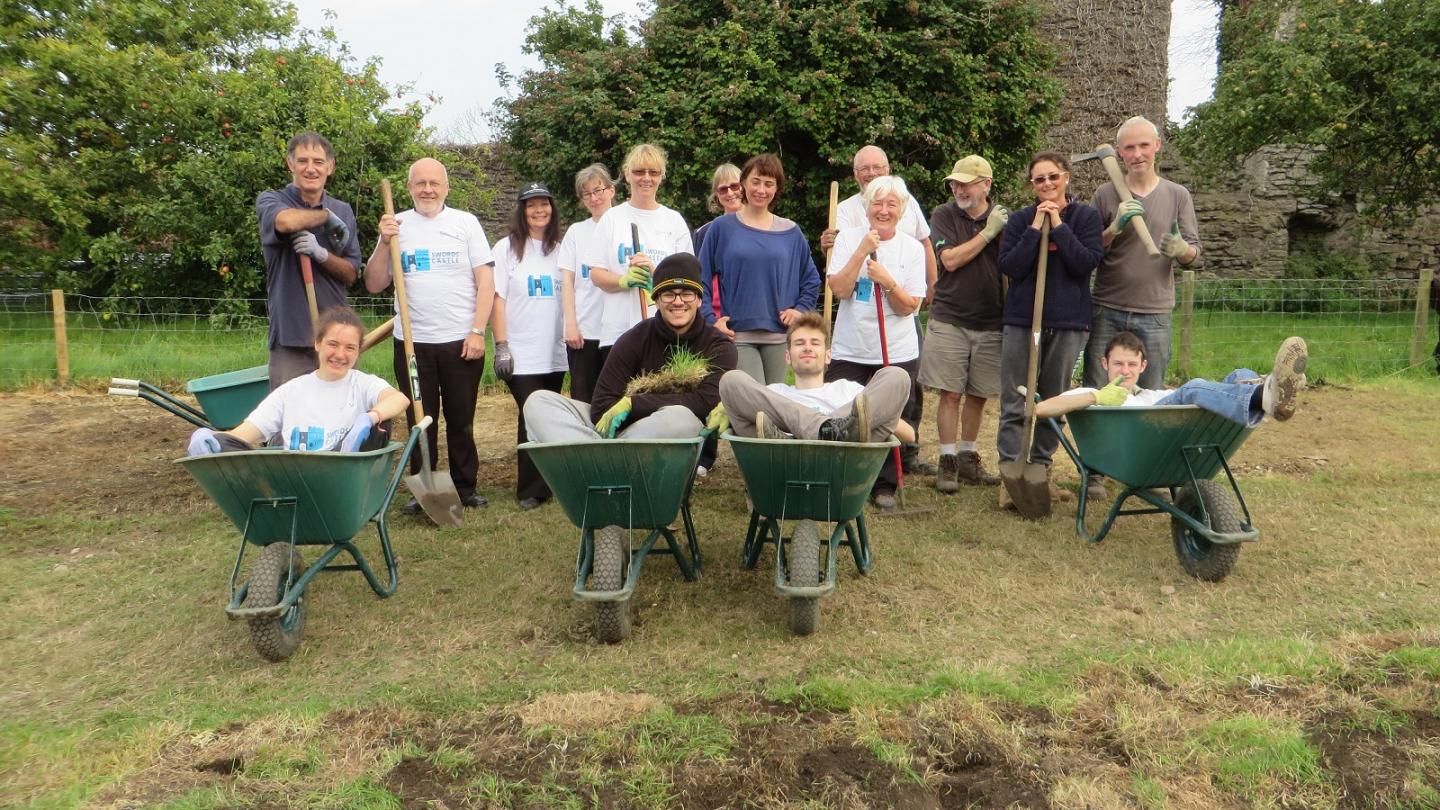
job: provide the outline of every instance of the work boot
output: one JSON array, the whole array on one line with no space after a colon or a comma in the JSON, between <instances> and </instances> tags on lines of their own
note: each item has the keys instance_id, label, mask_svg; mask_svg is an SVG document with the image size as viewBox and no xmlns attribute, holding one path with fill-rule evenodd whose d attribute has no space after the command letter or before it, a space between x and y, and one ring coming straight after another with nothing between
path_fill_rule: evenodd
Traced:
<instances>
[{"instance_id":1,"label":"work boot","mask_svg":"<svg viewBox=\"0 0 1440 810\"><path fill-rule=\"evenodd\" d=\"M938 471L935 486L938 491L949 494L957 492L959 488L958 477L960 463L956 454L942 454L939 458Z\"/></svg>"},{"instance_id":2,"label":"work boot","mask_svg":"<svg viewBox=\"0 0 1440 810\"><path fill-rule=\"evenodd\" d=\"M989 474L985 469L977 451L962 451L957 454L957 480L966 484L991 486L1000 483L1000 477Z\"/></svg>"},{"instance_id":3,"label":"work boot","mask_svg":"<svg viewBox=\"0 0 1440 810\"><path fill-rule=\"evenodd\" d=\"M755 414L755 425L756 437L773 440L792 439L792 435L780 430L769 415L762 411Z\"/></svg>"},{"instance_id":4,"label":"work boot","mask_svg":"<svg viewBox=\"0 0 1440 810\"><path fill-rule=\"evenodd\" d=\"M1283 341L1277 353L1271 373L1265 377L1262 399L1262 410L1277 421L1287 421L1296 411L1298 394L1306 385L1305 369L1308 359L1308 350L1303 338L1291 336Z\"/></svg>"},{"instance_id":5,"label":"work boot","mask_svg":"<svg viewBox=\"0 0 1440 810\"><path fill-rule=\"evenodd\" d=\"M823 441L856 442L868 442L870 428L868 402L865 393L860 393L852 403L851 413L844 417L833 417L824 421L819 428L817 438Z\"/></svg>"},{"instance_id":6,"label":"work boot","mask_svg":"<svg viewBox=\"0 0 1440 810\"><path fill-rule=\"evenodd\" d=\"M1104 501L1108 499L1108 493L1104 485L1105 477L1101 475L1091 474L1088 478L1086 486L1086 496L1089 501Z\"/></svg>"}]
</instances>

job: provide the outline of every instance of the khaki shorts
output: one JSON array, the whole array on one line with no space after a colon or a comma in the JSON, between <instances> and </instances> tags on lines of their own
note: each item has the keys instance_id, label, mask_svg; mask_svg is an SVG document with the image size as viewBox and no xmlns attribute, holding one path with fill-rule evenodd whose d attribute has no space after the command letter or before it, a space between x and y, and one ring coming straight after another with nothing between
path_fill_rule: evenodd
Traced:
<instances>
[{"instance_id":1,"label":"khaki shorts","mask_svg":"<svg viewBox=\"0 0 1440 810\"><path fill-rule=\"evenodd\" d=\"M918 379L920 384L927 388L969 395L987 399L997 398L1000 393L1000 370L1002 331L971 330L930 319L922 351Z\"/></svg>"}]
</instances>

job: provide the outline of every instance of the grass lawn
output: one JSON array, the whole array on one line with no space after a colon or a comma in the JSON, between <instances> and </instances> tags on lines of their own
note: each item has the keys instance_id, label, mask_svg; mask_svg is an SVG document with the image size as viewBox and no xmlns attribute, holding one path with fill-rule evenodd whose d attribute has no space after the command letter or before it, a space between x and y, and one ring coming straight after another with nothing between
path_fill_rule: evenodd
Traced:
<instances>
[{"instance_id":1,"label":"grass lawn","mask_svg":"<svg viewBox=\"0 0 1440 810\"><path fill-rule=\"evenodd\" d=\"M870 521L876 568L865 578L842 556L837 592L822 601L819 633L793 639L772 586L773 552L752 572L737 565L745 524L743 491L729 451L695 490L694 511L707 566L698 582L684 583L668 559L651 558L634 593L634 635L615 647L593 641L590 609L570 598L577 533L555 505L522 514L512 499L514 409L507 396L484 396L477 419L487 511L469 513L466 527L441 530L393 512L402 586L393 599L377 600L357 574L324 577L310 587L304 644L287 663L264 664L251 649L245 624L226 621L222 609L238 534L176 464L188 426L151 406L71 390L0 394L0 425L13 444L0 478L0 662L0 805L42 807L1054 807L1059 808L1440 807L1440 560L1434 549L1440 499L1440 384L1403 377L1307 392L1293 421L1262 426L1233 462L1261 535L1221 584L1187 578L1172 553L1168 521L1157 516L1121 519L1105 542L1090 547L1073 535L1073 502L1042 523L1024 523L996 508L994 490L969 489L947 499L915 480L910 500L932 512ZM1061 463L1059 478L1073 489L1074 471Z\"/></svg>"}]
</instances>

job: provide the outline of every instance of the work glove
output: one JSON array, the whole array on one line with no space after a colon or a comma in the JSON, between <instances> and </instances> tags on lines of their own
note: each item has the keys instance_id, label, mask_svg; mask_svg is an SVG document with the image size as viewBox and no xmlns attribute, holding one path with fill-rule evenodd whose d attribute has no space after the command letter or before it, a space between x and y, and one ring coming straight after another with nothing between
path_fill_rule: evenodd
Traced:
<instances>
[{"instance_id":1,"label":"work glove","mask_svg":"<svg viewBox=\"0 0 1440 810\"><path fill-rule=\"evenodd\" d=\"M330 238L332 246L341 251L350 239L350 230L342 218L332 211L328 215L325 225L325 233Z\"/></svg>"},{"instance_id":2,"label":"work glove","mask_svg":"<svg viewBox=\"0 0 1440 810\"><path fill-rule=\"evenodd\" d=\"M981 232L987 243L991 242L1003 231L1007 224L1010 216L1009 210L999 205L993 205L987 217L986 223Z\"/></svg>"},{"instance_id":3,"label":"work glove","mask_svg":"<svg viewBox=\"0 0 1440 810\"><path fill-rule=\"evenodd\" d=\"M191 457L219 453L221 449L219 442L215 436L215 431L209 428L198 428L191 435L187 448L187 455Z\"/></svg>"},{"instance_id":4,"label":"work glove","mask_svg":"<svg viewBox=\"0 0 1440 810\"><path fill-rule=\"evenodd\" d=\"M621 288L640 288L649 290L651 286L651 274L646 268L636 265L629 266L628 272L620 277L617 283Z\"/></svg>"},{"instance_id":5,"label":"work glove","mask_svg":"<svg viewBox=\"0 0 1440 810\"><path fill-rule=\"evenodd\" d=\"M1117 235L1124 230L1135 216L1143 216L1145 212L1143 205L1139 200L1131 199L1120 203L1118 207L1116 217L1112 226L1112 232Z\"/></svg>"},{"instance_id":6,"label":"work glove","mask_svg":"<svg viewBox=\"0 0 1440 810\"><path fill-rule=\"evenodd\" d=\"M632 407L632 402L629 396L623 396L607 410L596 424L595 430L605 438L613 438L629 415Z\"/></svg>"},{"instance_id":7,"label":"work glove","mask_svg":"<svg viewBox=\"0 0 1440 810\"><path fill-rule=\"evenodd\" d=\"M357 417L343 440L339 449L343 452L355 452L370 435L373 425L368 411Z\"/></svg>"},{"instance_id":8,"label":"work glove","mask_svg":"<svg viewBox=\"0 0 1440 810\"><path fill-rule=\"evenodd\" d=\"M314 234L303 230L292 237L292 248L297 254L310 256L316 262L323 263L329 258L330 252L322 246Z\"/></svg>"},{"instance_id":9,"label":"work glove","mask_svg":"<svg viewBox=\"0 0 1440 810\"><path fill-rule=\"evenodd\" d=\"M731 423L723 403L716 405L708 415L705 425L706 429L712 430L718 435L730 431L731 427Z\"/></svg>"},{"instance_id":10,"label":"work glove","mask_svg":"<svg viewBox=\"0 0 1440 810\"><path fill-rule=\"evenodd\" d=\"M507 341L497 341L495 345L494 362L494 372L496 377L508 383L514 376L514 360Z\"/></svg>"},{"instance_id":11,"label":"work glove","mask_svg":"<svg viewBox=\"0 0 1440 810\"><path fill-rule=\"evenodd\" d=\"M1118 384L1123 380L1123 376L1117 376L1106 386L1098 390L1095 394L1096 405L1108 407L1115 407L1123 405L1130 395L1130 391Z\"/></svg>"},{"instance_id":12,"label":"work glove","mask_svg":"<svg viewBox=\"0 0 1440 810\"><path fill-rule=\"evenodd\" d=\"M1173 222L1172 227L1163 237L1160 246L1162 252L1169 258L1178 260L1189 251L1190 246L1180 235L1178 219Z\"/></svg>"}]
</instances>

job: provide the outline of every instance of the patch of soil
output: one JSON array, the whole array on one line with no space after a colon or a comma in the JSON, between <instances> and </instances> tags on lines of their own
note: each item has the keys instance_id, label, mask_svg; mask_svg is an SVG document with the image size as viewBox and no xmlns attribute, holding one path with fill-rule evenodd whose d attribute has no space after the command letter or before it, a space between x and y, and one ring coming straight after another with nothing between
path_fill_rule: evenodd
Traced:
<instances>
[{"instance_id":1,"label":"patch of soil","mask_svg":"<svg viewBox=\"0 0 1440 810\"><path fill-rule=\"evenodd\" d=\"M982 751L971 750L958 752L938 761L942 777L938 792L941 808L1048 808L1050 804L1043 786L1019 772L1002 758Z\"/></svg>"},{"instance_id":2,"label":"patch of soil","mask_svg":"<svg viewBox=\"0 0 1440 810\"><path fill-rule=\"evenodd\" d=\"M463 786L459 794L452 792L453 782L450 776L441 772L429 761L419 758L404 758L385 777L384 787L401 800L403 808L461 807L464 801Z\"/></svg>"},{"instance_id":3,"label":"patch of soil","mask_svg":"<svg viewBox=\"0 0 1440 810\"><path fill-rule=\"evenodd\" d=\"M1343 808L1381 808L1395 806L1410 806L1416 799L1407 786L1407 777L1414 763L1414 753L1422 741L1432 747L1440 743L1440 717L1433 713L1412 712L1408 715L1411 722L1389 736L1379 731L1347 728L1336 724L1325 725L1311 731L1309 738L1320 750L1327 769L1344 789L1338 807ZM1431 772L1431 789L1440 789L1440 774Z\"/></svg>"}]
</instances>

